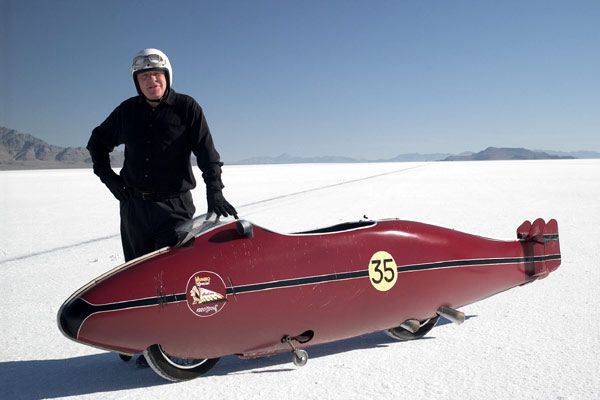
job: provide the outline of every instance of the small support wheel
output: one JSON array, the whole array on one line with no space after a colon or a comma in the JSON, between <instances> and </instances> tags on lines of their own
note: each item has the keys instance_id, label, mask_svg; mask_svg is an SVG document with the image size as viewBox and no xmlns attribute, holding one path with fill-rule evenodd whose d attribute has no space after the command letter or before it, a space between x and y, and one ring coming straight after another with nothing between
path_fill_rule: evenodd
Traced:
<instances>
[{"instance_id":1,"label":"small support wheel","mask_svg":"<svg viewBox=\"0 0 600 400\"><path fill-rule=\"evenodd\" d=\"M297 349L293 351L293 362L296 366L300 367L305 366L308 360L308 354L305 350Z\"/></svg>"},{"instance_id":2,"label":"small support wheel","mask_svg":"<svg viewBox=\"0 0 600 400\"><path fill-rule=\"evenodd\" d=\"M132 359L132 355L127 354L119 353L119 357L122 361L127 362L131 360Z\"/></svg>"},{"instance_id":3,"label":"small support wheel","mask_svg":"<svg viewBox=\"0 0 600 400\"><path fill-rule=\"evenodd\" d=\"M290 347L292 351L293 356L292 360L295 366L301 367L307 364L308 358L308 353L304 350L298 349L294 346L293 341L298 341L298 339L287 335L281 339L282 343L287 343Z\"/></svg>"}]
</instances>

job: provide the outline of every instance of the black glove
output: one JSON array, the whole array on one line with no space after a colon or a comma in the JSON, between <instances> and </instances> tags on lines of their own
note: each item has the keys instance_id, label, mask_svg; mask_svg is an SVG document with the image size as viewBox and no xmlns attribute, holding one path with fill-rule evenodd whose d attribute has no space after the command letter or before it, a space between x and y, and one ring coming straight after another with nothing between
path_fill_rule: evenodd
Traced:
<instances>
[{"instance_id":1,"label":"black glove","mask_svg":"<svg viewBox=\"0 0 600 400\"><path fill-rule=\"evenodd\" d=\"M104 178L103 182L108 188L112 193L117 200L121 202L129 199L131 195L126 186L121 176L114 173Z\"/></svg>"},{"instance_id":2,"label":"black glove","mask_svg":"<svg viewBox=\"0 0 600 400\"><path fill-rule=\"evenodd\" d=\"M230 215L238 219L237 212L233 206L225 199L221 191L209 191L207 193L208 213L214 212L218 216L222 216L226 217Z\"/></svg>"}]
</instances>

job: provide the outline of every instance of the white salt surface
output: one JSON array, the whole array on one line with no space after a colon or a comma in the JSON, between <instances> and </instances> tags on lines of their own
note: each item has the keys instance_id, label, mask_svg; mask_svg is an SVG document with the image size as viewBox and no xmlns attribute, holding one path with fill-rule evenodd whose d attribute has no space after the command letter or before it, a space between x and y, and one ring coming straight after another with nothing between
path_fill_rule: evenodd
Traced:
<instances>
[{"instance_id":1,"label":"white salt surface","mask_svg":"<svg viewBox=\"0 0 600 400\"><path fill-rule=\"evenodd\" d=\"M291 232L361 219L365 215L372 219L392 217L425 222L498 239L514 239L516 227L525 219L558 219L563 260L560 268L549 277L463 308L469 319L462 325L440 324L423 340L399 343L380 333L309 348L309 362L304 368L294 368L289 354L253 360L224 357L206 376L188 382L169 384L147 369L137 369L134 364L121 362L116 355L82 345L63 337L56 325L56 313L64 300L85 283L122 262L117 203L90 170L32 171L0 171L0 327L0 399L79 398L154 399L203 397L230 399L460 399L600 399L600 205L600 160L557 160L481 162L236 166L224 167L225 195L237 207L241 217L276 231ZM199 215L206 209L203 185L193 191Z\"/></svg>"}]
</instances>

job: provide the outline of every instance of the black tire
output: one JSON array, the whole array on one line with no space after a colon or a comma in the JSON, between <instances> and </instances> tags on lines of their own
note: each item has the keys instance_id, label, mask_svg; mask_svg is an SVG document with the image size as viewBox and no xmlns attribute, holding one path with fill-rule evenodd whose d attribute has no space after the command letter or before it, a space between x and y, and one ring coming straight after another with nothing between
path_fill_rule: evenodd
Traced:
<instances>
[{"instance_id":1,"label":"black tire","mask_svg":"<svg viewBox=\"0 0 600 400\"><path fill-rule=\"evenodd\" d=\"M121 353L119 353L119 356L122 361L127 362L131 360L132 359L132 355L125 354Z\"/></svg>"},{"instance_id":2,"label":"black tire","mask_svg":"<svg viewBox=\"0 0 600 400\"><path fill-rule=\"evenodd\" d=\"M435 317L421 322L421 326L417 332L413 333L399 326L394 328L389 329L385 331L386 334L396 340L401 341L415 340L424 337L436 324L440 316L435 316Z\"/></svg>"},{"instance_id":3,"label":"black tire","mask_svg":"<svg viewBox=\"0 0 600 400\"><path fill-rule=\"evenodd\" d=\"M153 345L144 350L144 355L149 365L158 375L167 380L175 382L189 380L199 377L207 372L218 362L219 358L207 359L185 359L171 356L164 351L160 345Z\"/></svg>"}]
</instances>

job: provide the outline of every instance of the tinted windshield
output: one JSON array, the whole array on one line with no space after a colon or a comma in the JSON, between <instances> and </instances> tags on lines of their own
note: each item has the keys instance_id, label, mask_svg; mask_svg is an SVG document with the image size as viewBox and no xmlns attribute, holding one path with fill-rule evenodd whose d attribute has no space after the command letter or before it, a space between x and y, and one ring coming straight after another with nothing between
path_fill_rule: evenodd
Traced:
<instances>
[{"instance_id":1,"label":"tinted windshield","mask_svg":"<svg viewBox=\"0 0 600 400\"><path fill-rule=\"evenodd\" d=\"M180 246L186 243L190 240L213 228L226 224L232 221L232 218L222 218L224 219L215 218L213 213L207 220L207 214L203 214L177 227L177 231L181 241L175 246Z\"/></svg>"}]
</instances>

